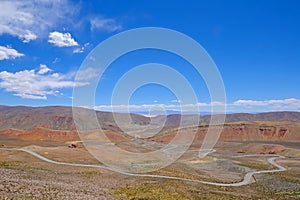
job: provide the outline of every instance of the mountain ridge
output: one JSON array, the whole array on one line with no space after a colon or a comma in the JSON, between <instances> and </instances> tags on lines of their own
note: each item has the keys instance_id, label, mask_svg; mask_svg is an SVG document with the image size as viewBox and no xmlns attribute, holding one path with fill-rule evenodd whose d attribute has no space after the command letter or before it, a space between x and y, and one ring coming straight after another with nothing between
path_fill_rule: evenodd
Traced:
<instances>
[{"instance_id":1,"label":"mountain ridge","mask_svg":"<svg viewBox=\"0 0 300 200\"><path fill-rule=\"evenodd\" d=\"M40 107L18 106L6 106L0 105L0 129L15 128L15 129L28 130L38 127L48 128L54 130L75 130L76 128L73 118L72 110L72 106L46 106ZM263 121L286 122L300 122L300 112L288 111L282 111L278 112L266 112L253 114L249 113L240 113L226 114L225 123L244 121ZM137 114L130 114L133 122L138 125L146 125L150 123L151 119L160 121L165 120L165 125L170 126L178 126L182 117L185 124L189 124L189 120L199 117L200 124L209 124L212 115L199 116L197 115L186 115L174 114L165 116L161 115L152 118ZM120 131L113 118L113 114L123 116L128 115L125 113L115 113L100 111L96 111L98 119L102 127L108 129L116 131ZM216 114L215 117L225 117L221 114Z\"/></svg>"}]
</instances>

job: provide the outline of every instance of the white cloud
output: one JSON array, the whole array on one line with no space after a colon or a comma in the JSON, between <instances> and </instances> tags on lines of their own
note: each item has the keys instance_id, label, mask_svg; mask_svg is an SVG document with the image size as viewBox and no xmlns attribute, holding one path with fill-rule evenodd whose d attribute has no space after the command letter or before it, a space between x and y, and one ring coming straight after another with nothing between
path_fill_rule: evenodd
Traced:
<instances>
[{"instance_id":1,"label":"white cloud","mask_svg":"<svg viewBox=\"0 0 300 200\"><path fill-rule=\"evenodd\" d=\"M78 71L76 75L77 75L76 80L81 81L90 81L95 78L100 76L101 73L101 69L100 68L86 67L88 68Z\"/></svg>"},{"instance_id":2,"label":"white cloud","mask_svg":"<svg viewBox=\"0 0 300 200\"><path fill-rule=\"evenodd\" d=\"M258 109L258 108L262 109L275 110L299 110L300 108L300 99L290 98L289 99L277 100L266 100L262 101L252 100L239 100L234 102L233 105L236 106L244 107L249 108L253 108Z\"/></svg>"},{"instance_id":3,"label":"white cloud","mask_svg":"<svg viewBox=\"0 0 300 200\"><path fill-rule=\"evenodd\" d=\"M224 102L214 101L210 103L212 106L223 106L226 104Z\"/></svg>"},{"instance_id":4,"label":"white cloud","mask_svg":"<svg viewBox=\"0 0 300 200\"><path fill-rule=\"evenodd\" d=\"M73 50L73 53L83 53L86 48L86 47L90 45L90 43L86 43L81 47L79 47Z\"/></svg>"},{"instance_id":5,"label":"white cloud","mask_svg":"<svg viewBox=\"0 0 300 200\"><path fill-rule=\"evenodd\" d=\"M45 74L51 71L51 69L47 67L48 66L44 64L40 64L40 68L38 72L38 74L43 75L41 74Z\"/></svg>"},{"instance_id":6,"label":"white cloud","mask_svg":"<svg viewBox=\"0 0 300 200\"><path fill-rule=\"evenodd\" d=\"M77 48L73 50L73 53L83 53L84 52L84 48L82 47L78 48Z\"/></svg>"},{"instance_id":7,"label":"white cloud","mask_svg":"<svg viewBox=\"0 0 300 200\"><path fill-rule=\"evenodd\" d=\"M18 96L25 99L47 99L47 96L52 95L59 95L61 94L59 90L63 88L71 88L75 86L74 82L70 77L70 76L57 73L51 73L45 74L47 70L48 73L50 69L46 66L41 64L39 71L31 70L25 70L13 73L5 71L0 72L0 88L2 88L9 92L14 92L13 96ZM89 84L86 82L77 82L76 86L83 86Z\"/></svg>"},{"instance_id":8,"label":"white cloud","mask_svg":"<svg viewBox=\"0 0 300 200\"><path fill-rule=\"evenodd\" d=\"M180 100L175 99L175 100L170 101L173 103L182 103L182 101Z\"/></svg>"},{"instance_id":9,"label":"white cloud","mask_svg":"<svg viewBox=\"0 0 300 200\"><path fill-rule=\"evenodd\" d=\"M1 12L0 13L0 35L4 34L8 34L20 38L24 43L34 40L38 37L42 36L46 36L49 30L59 26L62 22L66 23L72 19L73 12L76 10L74 5L67 0L34 0L30 1L16 0L1 0L0 3Z\"/></svg>"},{"instance_id":10,"label":"white cloud","mask_svg":"<svg viewBox=\"0 0 300 200\"><path fill-rule=\"evenodd\" d=\"M37 39L37 35L28 30L24 31L27 33L24 34L19 36L20 39L23 39L23 42L26 43L31 42L29 41Z\"/></svg>"},{"instance_id":11,"label":"white cloud","mask_svg":"<svg viewBox=\"0 0 300 200\"><path fill-rule=\"evenodd\" d=\"M24 99L28 99L43 100L47 100L47 97L44 95L41 96L37 95L26 94L22 93L23 94L16 93L18 94L14 94L14 96L18 96Z\"/></svg>"},{"instance_id":12,"label":"white cloud","mask_svg":"<svg viewBox=\"0 0 300 200\"><path fill-rule=\"evenodd\" d=\"M0 60L11 59L13 59L19 57L24 56L24 54L20 53L16 50L12 48L3 46L0 46Z\"/></svg>"},{"instance_id":13,"label":"white cloud","mask_svg":"<svg viewBox=\"0 0 300 200\"><path fill-rule=\"evenodd\" d=\"M93 31L97 29L112 32L123 29L121 25L117 23L115 19L109 18L95 17L90 20L91 30Z\"/></svg>"},{"instance_id":14,"label":"white cloud","mask_svg":"<svg viewBox=\"0 0 300 200\"><path fill-rule=\"evenodd\" d=\"M160 104L154 103L156 104L147 104L137 105L133 104L129 105L104 105L96 106L95 109L98 110L111 111L113 110L119 112L127 112L128 110L135 111L148 111L152 109L159 108L159 109L163 108L167 110L181 110L185 112L194 111L196 111L198 107L209 107L210 104L205 103L189 104L180 104L182 105L176 104Z\"/></svg>"},{"instance_id":15,"label":"white cloud","mask_svg":"<svg viewBox=\"0 0 300 200\"><path fill-rule=\"evenodd\" d=\"M210 105L208 103L199 102L198 101L197 106L201 107L208 106Z\"/></svg>"},{"instance_id":16,"label":"white cloud","mask_svg":"<svg viewBox=\"0 0 300 200\"><path fill-rule=\"evenodd\" d=\"M226 112L245 112L252 113L257 112L280 111L300 111L300 99L290 98L289 99L275 100L255 101L257 100L238 100L232 103L226 104ZM197 113L197 108L199 108L200 112L207 111L211 111L213 105L217 109L225 105L223 102L213 102L209 103L199 102L195 104L150 104L134 105L136 104L128 105L102 105L94 107L97 110L112 111L123 112L127 112L128 110L133 111L148 111L156 107L163 108L167 110L175 110L190 113ZM222 108L221 110L216 112L224 112Z\"/></svg>"},{"instance_id":17,"label":"white cloud","mask_svg":"<svg viewBox=\"0 0 300 200\"><path fill-rule=\"evenodd\" d=\"M57 57L51 62L54 64L60 62L61 60L61 59Z\"/></svg>"},{"instance_id":18,"label":"white cloud","mask_svg":"<svg viewBox=\"0 0 300 200\"><path fill-rule=\"evenodd\" d=\"M80 28L83 23L89 23L91 30L102 30L112 32L122 29L122 25L112 18L106 18L99 16L79 18L79 12L81 8L81 3L76 3L70 0L30 0L32 1L24 0L0 0L0 6L1 10L0 15L0 35L5 34L20 38L25 43L29 42L38 38L46 38L51 30L54 30L63 27L67 27Z\"/></svg>"},{"instance_id":19,"label":"white cloud","mask_svg":"<svg viewBox=\"0 0 300 200\"><path fill-rule=\"evenodd\" d=\"M72 37L70 33L61 33L56 31L54 32L49 33L49 37L48 42L54 44L54 45L59 47L63 47L78 46L78 44Z\"/></svg>"}]
</instances>

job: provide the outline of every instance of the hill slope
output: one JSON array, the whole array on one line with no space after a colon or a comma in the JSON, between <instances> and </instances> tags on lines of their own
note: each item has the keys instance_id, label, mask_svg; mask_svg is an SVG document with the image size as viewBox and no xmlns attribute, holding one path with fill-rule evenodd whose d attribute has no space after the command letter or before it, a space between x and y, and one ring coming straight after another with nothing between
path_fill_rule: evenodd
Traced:
<instances>
[{"instance_id":1,"label":"hill slope","mask_svg":"<svg viewBox=\"0 0 300 200\"><path fill-rule=\"evenodd\" d=\"M57 106L41 107L30 107L18 106L14 107L6 106L0 106L0 134L8 135L12 135L24 138L35 138L42 139L43 137L50 138L54 138L58 141L61 137L70 138L77 137L76 127L73 120L72 107ZM245 113L229 114L226 117L226 123L221 136L221 140L236 140L247 141L251 140L274 141L300 141L300 113L298 112L268 112L270 113L249 114ZM132 120L136 127L141 126L141 129L145 129L145 126L151 122L157 122L166 121L165 126L163 130L171 130L179 126L181 115L176 114L165 116L159 116L151 118L135 114L131 114ZM112 113L96 111L98 120L102 128L106 130L111 137L117 138L121 138L125 136L115 122ZM205 134L208 128L203 124L208 124L211 116L204 116L200 118L200 128L196 138L201 139ZM163 142L172 139L172 134L165 135L163 133L155 136L154 140ZM185 115L183 121L186 126L193 120L200 116L192 115ZM124 116L126 114L114 113L119 116Z\"/></svg>"},{"instance_id":2,"label":"hill slope","mask_svg":"<svg viewBox=\"0 0 300 200\"><path fill-rule=\"evenodd\" d=\"M74 130L76 129L73 118L72 111L72 107L60 106L36 107L30 107L18 106L14 107L6 106L0 106L0 129L6 129L11 128L23 130L28 130L39 127L55 130ZM96 111L98 120L103 128L110 129L114 130L114 129L118 130L113 118L113 114L108 112L104 112ZM144 124L148 124L151 119L140 115L131 114L132 119L135 123L143 125ZM115 114L121 116L126 114L116 113Z\"/></svg>"},{"instance_id":3,"label":"hill slope","mask_svg":"<svg viewBox=\"0 0 300 200\"><path fill-rule=\"evenodd\" d=\"M37 127L41 127L56 130L75 130L72 112L72 107L62 106L34 107L17 106L13 107L9 106L0 106L0 129L12 128L16 129L27 130ZM300 122L300 112L266 112L268 113L250 114L246 113L228 114L226 116L226 122L253 121L263 121L286 122ZM113 118L113 114L109 112L105 112L97 111L98 120L104 128L112 129L113 128L117 128ZM150 124L151 118L136 114L131 114L132 120L134 123L142 125ZM166 125L171 125L175 126L180 124L181 115L173 114L166 117ZM199 117L200 121L200 124L208 124L212 116L209 115ZM189 124L189 121L199 116L193 115L184 115L184 124ZM165 116L157 116L152 120L159 121L164 121ZM124 115L126 114L116 113L118 115Z\"/></svg>"}]
</instances>

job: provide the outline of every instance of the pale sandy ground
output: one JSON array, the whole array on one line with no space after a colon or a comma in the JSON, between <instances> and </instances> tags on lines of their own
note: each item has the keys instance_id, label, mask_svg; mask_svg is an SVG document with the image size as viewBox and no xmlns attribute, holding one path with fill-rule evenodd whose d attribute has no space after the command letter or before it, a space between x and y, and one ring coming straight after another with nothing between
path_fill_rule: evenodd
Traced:
<instances>
[{"instance_id":1,"label":"pale sandy ground","mask_svg":"<svg viewBox=\"0 0 300 200\"><path fill-rule=\"evenodd\" d=\"M178 181L164 180L152 178L138 178L125 176L105 170L87 168L64 166L60 166L44 162L24 152L18 152L0 151L0 199L152 199L267 199L299 199L300 183L300 163L299 158L278 160L278 163L286 167L288 170L284 172L269 174L255 175L255 183L245 186L233 188L226 188ZM235 182L240 180L246 172L250 170L272 168L264 158L251 158L247 159L243 158L230 159L225 157L223 149L230 151L244 145L223 143L217 146L217 152L201 160L194 157L195 151L190 151L180 160L157 173L160 174L199 179L208 181L229 182ZM63 162L99 164L100 163L87 153L84 148L75 149L71 149L65 146L53 147L42 147L34 146L30 148L51 159ZM286 154L296 156L298 155L298 149L289 149Z\"/></svg>"}]
</instances>

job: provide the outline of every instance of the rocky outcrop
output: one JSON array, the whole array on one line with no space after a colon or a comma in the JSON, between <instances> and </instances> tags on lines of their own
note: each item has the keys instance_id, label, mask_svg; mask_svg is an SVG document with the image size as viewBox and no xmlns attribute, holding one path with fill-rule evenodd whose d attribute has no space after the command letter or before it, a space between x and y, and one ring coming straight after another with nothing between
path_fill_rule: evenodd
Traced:
<instances>
[{"instance_id":1,"label":"rocky outcrop","mask_svg":"<svg viewBox=\"0 0 300 200\"><path fill-rule=\"evenodd\" d=\"M248 144L237 151L237 153L254 154L278 154L283 152L287 149L285 147L281 145L265 144Z\"/></svg>"},{"instance_id":2,"label":"rocky outcrop","mask_svg":"<svg viewBox=\"0 0 300 200\"><path fill-rule=\"evenodd\" d=\"M248 141L300 141L300 127L298 123L291 123L269 122L267 125L262 122L257 122L255 123L243 124L225 125L221 135L221 140L227 141L231 140Z\"/></svg>"},{"instance_id":3,"label":"rocky outcrop","mask_svg":"<svg viewBox=\"0 0 300 200\"><path fill-rule=\"evenodd\" d=\"M219 140L224 141L281 141L300 142L300 123L272 122L250 122L246 123L242 122L240 123L233 123L225 124L221 133ZM173 139L177 132L175 131L171 132L169 131L164 134L160 134L156 137L153 137L152 140L157 141L164 142L168 142ZM195 136L195 140L199 141L203 140L207 132L208 126L199 126L199 127Z\"/></svg>"}]
</instances>

